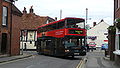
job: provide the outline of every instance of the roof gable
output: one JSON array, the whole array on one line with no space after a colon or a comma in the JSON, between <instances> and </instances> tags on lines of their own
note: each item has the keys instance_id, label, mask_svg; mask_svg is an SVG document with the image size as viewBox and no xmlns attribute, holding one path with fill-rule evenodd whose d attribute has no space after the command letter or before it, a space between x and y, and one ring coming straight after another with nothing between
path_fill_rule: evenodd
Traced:
<instances>
[{"instance_id":1,"label":"roof gable","mask_svg":"<svg viewBox=\"0 0 120 68\"><path fill-rule=\"evenodd\" d=\"M19 16L22 16L23 15L21 11L13 4L12 5L12 14Z\"/></svg>"},{"instance_id":2,"label":"roof gable","mask_svg":"<svg viewBox=\"0 0 120 68\"><path fill-rule=\"evenodd\" d=\"M90 30L95 29L99 27L104 26L105 27L110 25L103 21L101 22L100 22L90 29Z\"/></svg>"}]
</instances>

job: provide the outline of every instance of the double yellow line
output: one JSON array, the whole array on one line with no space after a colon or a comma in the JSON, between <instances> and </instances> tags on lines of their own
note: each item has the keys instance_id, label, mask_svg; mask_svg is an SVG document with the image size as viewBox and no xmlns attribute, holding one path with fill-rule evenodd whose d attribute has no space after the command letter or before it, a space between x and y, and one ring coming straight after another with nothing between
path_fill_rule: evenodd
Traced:
<instances>
[{"instance_id":1,"label":"double yellow line","mask_svg":"<svg viewBox=\"0 0 120 68\"><path fill-rule=\"evenodd\" d=\"M87 58L83 58L79 63L76 68L84 68L85 64L87 60Z\"/></svg>"}]
</instances>

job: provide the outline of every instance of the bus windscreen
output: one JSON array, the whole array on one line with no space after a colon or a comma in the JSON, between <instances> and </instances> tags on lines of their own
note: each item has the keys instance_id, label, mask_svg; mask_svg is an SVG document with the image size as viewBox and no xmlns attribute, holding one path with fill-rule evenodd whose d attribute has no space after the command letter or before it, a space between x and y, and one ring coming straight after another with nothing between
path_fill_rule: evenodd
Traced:
<instances>
[{"instance_id":1,"label":"bus windscreen","mask_svg":"<svg viewBox=\"0 0 120 68\"><path fill-rule=\"evenodd\" d=\"M79 28L77 27L81 28L84 28L85 22L83 19L67 19L67 27L72 28L77 28L75 27Z\"/></svg>"}]
</instances>

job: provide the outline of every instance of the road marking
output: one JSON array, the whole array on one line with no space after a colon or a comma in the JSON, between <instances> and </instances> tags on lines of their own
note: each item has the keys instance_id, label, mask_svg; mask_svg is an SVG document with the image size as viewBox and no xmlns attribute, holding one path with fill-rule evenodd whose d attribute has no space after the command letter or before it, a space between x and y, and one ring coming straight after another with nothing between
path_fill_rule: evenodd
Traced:
<instances>
[{"instance_id":1,"label":"road marking","mask_svg":"<svg viewBox=\"0 0 120 68\"><path fill-rule=\"evenodd\" d=\"M85 59L82 59L79 63L76 68L84 68L84 64L86 63L87 59L88 58L83 58Z\"/></svg>"},{"instance_id":2,"label":"road marking","mask_svg":"<svg viewBox=\"0 0 120 68\"><path fill-rule=\"evenodd\" d=\"M77 66L76 68L79 68L83 60L81 60Z\"/></svg>"},{"instance_id":3,"label":"road marking","mask_svg":"<svg viewBox=\"0 0 120 68\"><path fill-rule=\"evenodd\" d=\"M25 68L31 68L35 66L36 65L31 65L27 67Z\"/></svg>"}]
</instances>

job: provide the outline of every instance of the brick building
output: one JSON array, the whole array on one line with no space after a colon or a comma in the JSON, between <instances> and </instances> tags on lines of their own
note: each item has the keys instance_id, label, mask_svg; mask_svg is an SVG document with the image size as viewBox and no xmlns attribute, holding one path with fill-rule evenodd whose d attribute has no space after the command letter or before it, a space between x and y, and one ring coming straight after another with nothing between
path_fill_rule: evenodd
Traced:
<instances>
[{"instance_id":1,"label":"brick building","mask_svg":"<svg viewBox=\"0 0 120 68\"><path fill-rule=\"evenodd\" d=\"M113 53L114 53L115 57L116 58L114 58L116 63L120 65L120 0L114 0L114 21L115 21L114 25L116 26L115 38L114 41L115 39L115 44L112 45L115 45L115 49Z\"/></svg>"},{"instance_id":2,"label":"brick building","mask_svg":"<svg viewBox=\"0 0 120 68\"><path fill-rule=\"evenodd\" d=\"M13 34L12 33L12 28L13 30L12 25L14 23L14 19L11 17L15 17L14 16L18 19L17 20L22 16L22 14L15 6L12 2L14 2L14 0L0 0L0 25L1 23L0 28L0 54L7 54L11 55L16 54L11 51L13 51L12 48L14 48L15 45L11 45L13 44L10 42L14 41L12 39Z\"/></svg>"}]
</instances>

